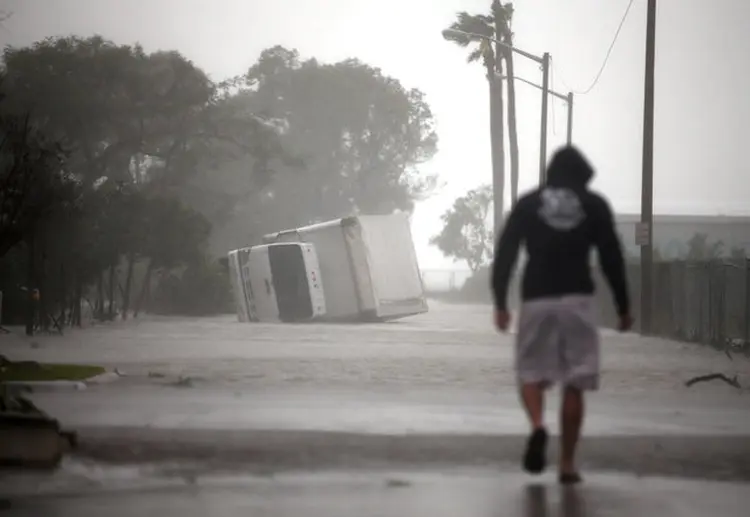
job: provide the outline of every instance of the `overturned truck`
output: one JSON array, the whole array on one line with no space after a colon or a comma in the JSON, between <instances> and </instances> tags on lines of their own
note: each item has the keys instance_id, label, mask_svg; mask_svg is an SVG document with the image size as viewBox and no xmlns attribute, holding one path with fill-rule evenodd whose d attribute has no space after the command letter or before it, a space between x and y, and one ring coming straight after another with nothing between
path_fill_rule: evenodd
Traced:
<instances>
[{"instance_id":1,"label":"overturned truck","mask_svg":"<svg viewBox=\"0 0 750 517\"><path fill-rule=\"evenodd\" d=\"M263 244L229 252L229 263L239 321L384 321L423 313L428 310L407 214L394 214L381 216L353 216L270 234L263 237Z\"/></svg>"}]
</instances>

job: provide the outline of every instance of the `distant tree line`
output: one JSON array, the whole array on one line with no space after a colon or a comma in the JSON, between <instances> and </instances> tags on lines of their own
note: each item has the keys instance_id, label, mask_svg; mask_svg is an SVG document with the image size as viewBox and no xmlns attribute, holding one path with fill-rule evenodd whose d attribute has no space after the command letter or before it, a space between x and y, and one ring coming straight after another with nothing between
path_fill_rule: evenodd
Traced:
<instances>
[{"instance_id":1,"label":"distant tree line","mask_svg":"<svg viewBox=\"0 0 750 517\"><path fill-rule=\"evenodd\" d=\"M213 82L199 67L174 50L149 53L137 45L119 45L98 36L49 38L27 47L5 49L0 74L0 288L3 294L3 323L26 322L28 332L81 323L83 306L100 319L134 316L145 309L171 313L206 314L231 310L227 277L214 258L231 248L253 244L265 232L356 212L379 213L413 209L414 201L432 192L436 178L420 174L416 167L434 154L437 142L431 112L420 91L405 89L399 82L354 59L331 65L301 60L295 51L276 46L263 52L248 72L222 82Z\"/></svg>"},{"instance_id":2,"label":"distant tree line","mask_svg":"<svg viewBox=\"0 0 750 517\"><path fill-rule=\"evenodd\" d=\"M688 240L684 244L684 252L676 255L673 253L668 257L666 253L658 246L654 246L654 260L658 262L671 261L685 261L698 262L719 260L740 261L745 260L749 256L747 250L739 246L727 247L722 240L712 240L709 235L705 233L697 232ZM638 261L638 255L632 255L627 258L631 261Z\"/></svg>"}]
</instances>

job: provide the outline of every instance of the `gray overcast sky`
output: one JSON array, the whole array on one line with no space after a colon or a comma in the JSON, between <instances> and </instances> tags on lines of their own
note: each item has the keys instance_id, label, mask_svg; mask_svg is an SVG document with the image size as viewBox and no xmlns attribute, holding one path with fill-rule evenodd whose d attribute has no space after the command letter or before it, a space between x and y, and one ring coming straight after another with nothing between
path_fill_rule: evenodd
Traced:
<instances>
[{"instance_id":1,"label":"gray overcast sky","mask_svg":"<svg viewBox=\"0 0 750 517\"><path fill-rule=\"evenodd\" d=\"M465 64L465 53L442 40L441 33L458 11L484 12L490 0L259 0L0 0L0 7L15 12L0 33L3 44L23 45L47 36L98 33L119 43L141 42L147 50L178 49L217 79L246 71L262 49L277 44L297 48L303 55L329 62L355 56L426 92L439 124L440 152L424 169L439 173L446 186L432 199L419 206L414 219L414 231L423 268L444 267L451 264L425 243L439 228L438 217L453 199L468 189L490 180L487 86L480 67ZM658 19L655 182L655 211L665 213L750 213L750 176L745 158L750 115L749 78L746 68L750 47L750 0L660 0ZM579 98L575 109L574 140L590 157L599 171L595 187L608 195L619 212L638 212L640 204L641 141L646 0L637 0L601 80L593 93ZM629 0L516 0L516 45L534 53L551 52L555 64L554 89L585 88L595 75ZM518 110L521 153L521 189L531 188L537 176L540 106L539 92L519 84ZM564 103L554 102L550 151L564 142L566 109ZM541 77L537 66L518 60L518 75L537 82Z\"/></svg>"}]
</instances>

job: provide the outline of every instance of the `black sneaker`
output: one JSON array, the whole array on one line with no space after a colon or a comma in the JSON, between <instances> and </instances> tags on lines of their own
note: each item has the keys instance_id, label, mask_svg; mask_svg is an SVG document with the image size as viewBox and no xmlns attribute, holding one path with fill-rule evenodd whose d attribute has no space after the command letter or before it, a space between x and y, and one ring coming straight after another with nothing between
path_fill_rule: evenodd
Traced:
<instances>
[{"instance_id":1,"label":"black sneaker","mask_svg":"<svg viewBox=\"0 0 750 517\"><path fill-rule=\"evenodd\" d=\"M578 472L574 472L572 473L561 473L559 476L559 480L560 484L567 485L571 485L578 484L582 482L582 478Z\"/></svg>"},{"instance_id":2,"label":"black sneaker","mask_svg":"<svg viewBox=\"0 0 750 517\"><path fill-rule=\"evenodd\" d=\"M532 474L539 474L543 472L546 467L546 451L548 436L545 428L541 428L534 431L529 438L527 444L523 460L523 468L528 472Z\"/></svg>"}]
</instances>

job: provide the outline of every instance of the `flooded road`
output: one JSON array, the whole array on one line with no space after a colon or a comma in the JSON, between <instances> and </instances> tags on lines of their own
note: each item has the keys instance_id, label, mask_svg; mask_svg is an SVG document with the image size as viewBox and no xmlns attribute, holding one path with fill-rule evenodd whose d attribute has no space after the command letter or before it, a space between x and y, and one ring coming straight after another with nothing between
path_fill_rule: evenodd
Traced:
<instances>
[{"instance_id":1,"label":"flooded road","mask_svg":"<svg viewBox=\"0 0 750 517\"><path fill-rule=\"evenodd\" d=\"M125 375L117 380L78 391L40 392L32 396L38 404L82 435L78 461L98 463L84 478L99 487L110 468L175 462L190 473L186 479L214 479L221 472L234 476L230 486L210 484L192 488L177 476L178 489L156 490L157 481L142 474L138 478L152 488L135 503L164 508L159 514L189 515L199 507L201 514L253 510L258 515L332 515L356 507L359 514L450 515L447 494L466 502L462 515L496 515L500 499L510 505L504 515L523 515L530 479L516 472L527 428L517 400L512 369L513 335L497 335L491 327L490 307L433 304L428 314L393 323L358 325L301 325L239 324L231 317L199 319L149 318L70 331L64 336L42 336L31 339L0 336L0 352L15 360L94 363L117 369ZM587 481L584 494L592 501L625 501L616 515L636 515L659 509L661 515L735 515L737 496L750 505L747 485L700 484L712 493L698 501L695 495L697 479L750 482L750 391L714 381L685 387L689 378L716 372L738 377L743 386L750 385L750 361L698 346L607 332L604 336L602 391L590 397L581 459ZM28 514L68 515L109 505L115 510L133 495L119 493L64 500L66 510L49 514L45 501L29 505ZM382 469L422 472L407 490L383 490ZM564 512L552 470L532 499L538 501L548 496L555 507L549 515L580 515ZM557 393L551 393L546 419L554 431L557 420ZM441 474L458 468L491 469L446 480ZM236 480L249 472L272 473L276 483L264 479ZM370 509L375 493L383 497L383 513ZM312 470L320 474L280 481L279 477ZM646 484L644 475L683 478ZM344 468L357 474L334 476Z\"/></svg>"}]
</instances>

